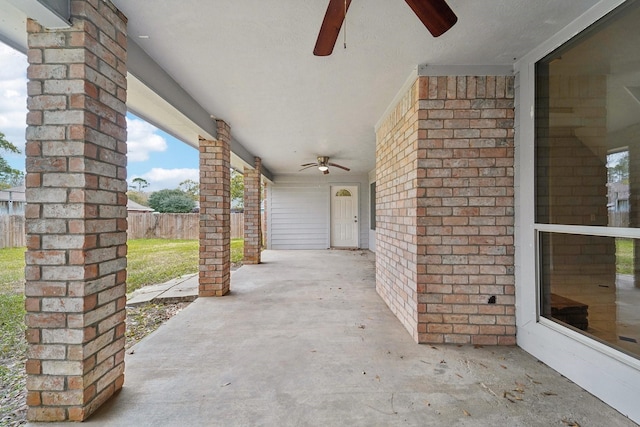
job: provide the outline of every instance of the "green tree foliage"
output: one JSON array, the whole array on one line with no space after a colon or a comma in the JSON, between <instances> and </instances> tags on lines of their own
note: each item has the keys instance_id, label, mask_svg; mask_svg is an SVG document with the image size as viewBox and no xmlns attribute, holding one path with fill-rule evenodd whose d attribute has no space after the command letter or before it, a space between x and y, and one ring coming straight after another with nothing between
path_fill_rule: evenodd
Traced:
<instances>
[{"instance_id":1,"label":"green tree foliage","mask_svg":"<svg viewBox=\"0 0 640 427\"><path fill-rule=\"evenodd\" d=\"M150 207L159 212L166 213L179 213L190 212L195 208L195 203L189 196L179 189L164 189L153 193L149 196L148 203Z\"/></svg>"},{"instance_id":2,"label":"green tree foliage","mask_svg":"<svg viewBox=\"0 0 640 427\"><path fill-rule=\"evenodd\" d=\"M236 170L231 170L231 177L230 190L232 202L232 207L240 209L243 209L244 205L244 175Z\"/></svg>"},{"instance_id":3,"label":"green tree foliage","mask_svg":"<svg viewBox=\"0 0 640 427\"><path fill-rule=\"evenodd\" d=\"M4 188L8 188L20 184L23 179L23 174L22 172L11 167L5 159L0 154L0 183L2 183ZM20 150L13 144L7 140L4 134L0 131L0 151L7 151L13 153L19 154Z\"/></svg>"},{"instance_id":4,"label":"green tree foliage","mask_svg":"<svg viewBox=\"0 0 640 427\"><path fill-rule=\"evenodd\" d=\"M160 207L159 212L172 213L188 213L192 212L195 207L195 201L185 194L180 195L173 195L168 197L162 201Z\"/></svg>"},{"instance_id":5,"label":"green tree foliage","mask_svg":"<svg viewBox=\"0 0 640 427\"><path fill-rule=\"evenodd\" d=\"M189 196L196 202L199 198L199 183L196 182L190 179L186 179L188 180L182 181L179 185L179 189Z\"/></svg>"},{"instance_id":6,"label":"green tree foliage","mask_svg":"<svg viewBox=\"0 0 640 427\"><path fill-rule=\"evenodd\" d=\"M609 155L607 167L608 167L608 176L609 182L622 182L628 185L629 179L629 158L628 151L624 151Z\"/></svg>"},{"instance_id":7,"label":"green tree foliage","mask_svg":"<svg viewBox=\"0 0 640 427\"><path fill-rule=\"evenodd\" d=\"M130 188L135 190L138 192L142 192L143 189L147 188L150 184L148 181L143 178L139 177L137 177L132 180L132 185L129 186Z\"/></svg>"}]
</instances>

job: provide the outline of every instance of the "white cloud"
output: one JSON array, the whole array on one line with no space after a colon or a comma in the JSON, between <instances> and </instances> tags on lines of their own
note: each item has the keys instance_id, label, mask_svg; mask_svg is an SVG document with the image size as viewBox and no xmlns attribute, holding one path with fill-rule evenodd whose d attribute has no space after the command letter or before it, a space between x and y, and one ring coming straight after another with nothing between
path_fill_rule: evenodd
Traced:
<instances>
[{"instance_id":1,"label":"white cloud","mask_svg":"<svg viewBox=\"0 0 640 427\"><path fill-rule=\"evenodd\" d=\"M27 91L27 81L26 77L27 63L26 56L1 43L0 45L0 132L4 133L7 140L15 145L22 151L24 150L25 140L26 117L27 111L26 105Z\"/></svg>"},{"instance_id":2,"label":"white cloud","mask_svg":"<svg viewBox=\"0 0 640 427\"><path fill-rule=\"evenodd\" d=\"M151 192L163 189L173 189L178 188L179 183L189 179L196 182L199 182L199 169L183 168L170 169L158 168L152 168L152 169L139 177L143 178L149 182L150 186L143 191L147 192ZM139 176L133 176L128 180L130 181Z\"/></svg>"},{"instance_id":3,"label":"white cloud","mask_svg":"<svg viewBox=\"0 0 640 427\"><path fill-rule=\"evenodd\" d=\"M157 134L158 130L152 125L141 120L127 118L127 157L129 162L142 162L148 160L151 152L162 152L166 151L168 147L167 142L161 135Z\"/></svg>"}]
</instances>

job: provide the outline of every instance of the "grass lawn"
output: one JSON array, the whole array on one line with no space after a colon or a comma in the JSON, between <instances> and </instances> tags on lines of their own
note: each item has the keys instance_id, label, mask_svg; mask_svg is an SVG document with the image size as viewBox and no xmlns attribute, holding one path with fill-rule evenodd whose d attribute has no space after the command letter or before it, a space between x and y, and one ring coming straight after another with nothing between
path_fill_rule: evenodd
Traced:
<instances>
[{"instance_id":1,"label":"grass lawn","mask_svg":"<svg viewBox=\"0 0 640 427\"><path fill-rule=\"evenodd\" d=\"M128 267L127 292L131 292L144 286L165 282L169 280L184 275L198 272L199 241L195 240L136 239L128 242ZM231 239L231 262L235 264L242 262L244 243L243 239Z\"/></svg>"},{"instance_id":2,"label":"grass lawn","mask_svg":"<svg viewBox=\"0 0 640 427\"><path fill-rule=\"evenodd\" d=\"M25 248L6 248L0 249L0 264L2 267L0 270L0 294L7 293L19 293L23 292L24 280L24 274L25 262L24 258Z\"/></svg>"},{"instance_id":3,"label":"grass lawn","mask_svg":"<svg viewBox=\"0 0 640 427\"><path fill-rule=\"evenodd\" d=\"M630 239L616 238L616 272L620 274L633 274L633 252L633 240Z\"/></svg>"},{"instance_id":4,"label":"grass lawn","mask_svg":"<svg viewBox=\"0 0 640 427\"><path fill-rule=\"evenodd\" d=\"M231 239L231 260L232 264L236 265L242 262L244 255L244 241L241 237L236 239Z\"/></svg>"},{"instance_id":5,"label":"grass lawn","mask_svg":"<svg viewBox=\"0 0 640 427\"><path fill-rule=\"evenodd\" d=\"M198 260L199 242L194 240L137 239L128 241L127 272L127 292L131 292L142 287L153 284L163 283L171 279L187 274L198 272Z\"/></svg>"}]
</instances>

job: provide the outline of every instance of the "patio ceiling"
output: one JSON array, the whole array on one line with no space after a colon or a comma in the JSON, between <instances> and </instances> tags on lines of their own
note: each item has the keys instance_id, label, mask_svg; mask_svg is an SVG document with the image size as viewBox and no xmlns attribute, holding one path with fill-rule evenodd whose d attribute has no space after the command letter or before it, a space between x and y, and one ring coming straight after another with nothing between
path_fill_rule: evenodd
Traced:
<instances>
[{"instance_id":1,"label":"patio ceiling","mask_svg":"<svg viewBox=\"0 0 640 427\"><path fill-rule=\"evenodd\" d=\"M332 174L367 173L375 167L375 125L417 65L509 65L595 4L597 0L448 0L459 19L458 23L440 38L433 38L403 0L353 0L347 16L347 49L343 48L342 31L332 56L316 57L311 53L329 0L227 0L205 1L166 0L111 0L128 18L129 37L153 59L204 111L229 123L237 146L263 159L263 165L276 175L298 173L299 164L314 161L317 155L329 155L331 160L352 168L351 173L332 168ZM130 86L129 102L139 114L151 119L163 116L161 103L144 101L150 93L134 81ZM181 131L180 120L161 122L157 124L191 144L197 144L191 133ZM300 173L312 175L319 172L313 168ZM0 22L2 29L11 28L6 22ZM0 0L1 4L16 0Z\"/></svg>"}]
</instances>

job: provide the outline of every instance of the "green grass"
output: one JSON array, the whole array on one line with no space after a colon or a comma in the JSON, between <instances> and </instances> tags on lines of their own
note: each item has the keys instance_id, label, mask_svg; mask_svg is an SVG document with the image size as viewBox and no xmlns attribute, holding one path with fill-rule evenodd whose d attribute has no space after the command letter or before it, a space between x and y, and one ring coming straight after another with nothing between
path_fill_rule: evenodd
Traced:
<instances>
[{"instance_id":1,"label":"green grass","mask_svg":"<svg viewBox=\"0 0 640 427\"><path fill-rule=\"evenodd\" d=\"M175 240L153 239L137 239L128 241L127 284L127 292L131 292L142 287L153 284L162 283L186 274L196 273L198 269L198 262L199 244L197 240Z\"/></svg>"},{"instance_id":2,"label":"green grass","mask_svg":"<svg viewBox=\"0 0 640 427\"><path fill-rule=\"evenodd\" d=\"M21 354L26 348L26 344L23 340L25 327L24 320L25 311L24 306L24 295L13 293L4 293L0 295L0 360L13 355L17 348Z\"/></svg>"},{"instance_id":3,"label":"green grass","mask_svg":"<svg viewBox=\"0 0 640 427\"><path fill-rule=\"evenodd\" d=\"M25 312L24 307L24 296L18 293L0 293L0 426L5 421L12 425L11 421L17 421L21 417L20 410L23 400L19 397L23 395L26 382L26 373L24 369L24 361L26 357L26 342L24 338L24 332L25 328L24 319Z\"/></svg>"},{"instance_id":4,"label":"green grass","mask_svg":"<svg viewBox=\"0 0 640 427\"><path fill-rule=\"evenodd\" d=\"M131 292L144 286L161 283L184 275L198 272L199 244L197 240L136 239L128 241L128 267L127 292ZM243 239L231 239L231 263L240 263L243 258Z\"/></svg>"},{"instance_id":5,"label":"green grass","mask_svg":"<svg viewBox=\"0 0 640 427\"><path fill-rule=\"evenodd\" d=\"M634 261L633 240L630 239L616 238L616 272L619 274L634 274L633 269L634 265Z\"/></svg>"},{"instance_id":6,"label":"green grass","mask_svg":"<svg viewBox=\"0 0 640 427\"><path fill-rule=\"evenodd\" d=\"M231 262L234 264L240 263L243 259L244 255L244 241L241 237L236 239L231 239Z\"/></svg>"},{"instance_id":7,"label":"green grass","mask_svg":"<svg viewBox=\"0 0 640 427\"><path fill-rule=\"evenodd\" d=\"M23 291L25 261L24 257L25 247L20 248L4 248L0 249L0 272L0 293L14 293Z\"/></svg>"}]
</instances>

